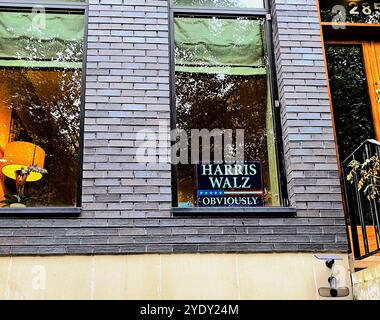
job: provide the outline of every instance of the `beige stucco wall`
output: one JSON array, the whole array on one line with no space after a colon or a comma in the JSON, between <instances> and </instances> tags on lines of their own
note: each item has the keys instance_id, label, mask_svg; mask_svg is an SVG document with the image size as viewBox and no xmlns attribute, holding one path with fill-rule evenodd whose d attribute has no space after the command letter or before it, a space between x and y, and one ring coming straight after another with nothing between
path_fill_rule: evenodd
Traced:
<instances>
[{"instance_id":1,"label":"beige stucco wall","mask_svg":"<svg viewBox=\"0 0 380 320\"><path fill-rule=\"evenodd\" d=\"M377 265L374 264L365 269L361 271L356 272L352 274L353 290L354 300L380 300L380 265L378 261Z\"/></svg>"},{"instance_id":2,"label":"beige stucco wall","mask_svg":"<svg viewBox=\"0 0 380 320\"><path fill-rule=\"evenodd\" d=\"M305 253L295 254L283 253L285 254L157 254L101 256L5 257L0 257L0 299L317 299L318 277L327 278L324 274L326 267L315 259L314 255ZM348 269L348 260L346 255L342 255L341 265Z\"/></svg>"}]
</instances>

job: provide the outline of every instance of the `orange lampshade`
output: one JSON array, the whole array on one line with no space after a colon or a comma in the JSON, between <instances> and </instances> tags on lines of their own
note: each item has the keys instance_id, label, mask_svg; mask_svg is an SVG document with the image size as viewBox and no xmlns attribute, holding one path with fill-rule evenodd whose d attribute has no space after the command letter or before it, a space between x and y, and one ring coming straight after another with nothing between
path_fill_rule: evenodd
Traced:
<instances>
[{"instance_id":1,"label":"orange lampshade","mask_svg":"<svg viewBox=\"0 0 380 320\"><path fill-rule=\"evenodd\" d=\"M2 173L6 176L12 179L16 180L16 171L23 169L25 169L29 166L36 165L42 168L44 167L45 155L44 150L40 147L36 145L31 143L18 141L19 142L12 142L7 145L4 152L4 165L2 169ZM42 174L37 172L31 172L28 176L26 180L28 182L38 181L42 178Z\"/></svg>"}]
</instances>

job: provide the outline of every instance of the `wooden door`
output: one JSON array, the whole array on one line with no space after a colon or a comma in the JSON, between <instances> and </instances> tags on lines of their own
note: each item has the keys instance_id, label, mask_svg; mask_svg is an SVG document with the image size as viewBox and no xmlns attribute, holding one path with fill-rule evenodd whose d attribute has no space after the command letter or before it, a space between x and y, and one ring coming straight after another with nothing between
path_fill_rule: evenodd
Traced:
<instances>
[{"instance_id":1,"label":"wooden door","mask_svg":"<svg viewBox=\"0 0 380 320\"><path fill-rule=\"evenodd\" d=\"M364 58L367 77L368 86L369 94L371 102L371 106L376 138L380 142L380 42L372 42L363 42L363 54Z\"/></svg>"}]
</instances>

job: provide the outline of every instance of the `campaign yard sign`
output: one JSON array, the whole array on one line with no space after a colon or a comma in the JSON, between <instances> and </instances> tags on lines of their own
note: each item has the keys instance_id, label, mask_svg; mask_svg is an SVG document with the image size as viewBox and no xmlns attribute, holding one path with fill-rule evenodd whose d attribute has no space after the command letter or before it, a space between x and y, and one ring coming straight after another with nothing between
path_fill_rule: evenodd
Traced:
<instances>
[{"instance_id":1,"label":"campaign yard sign","mask_svg":"<svg viewBox=\"0 0 380 320\"><path fill-rule=\"evenodd\" d=\"M217 162L199 163L196 165L197 185L197 203L198 207L230 207L237 206L260 207L264 206L263 196L264 197L262 174L262 166L261 161L247 161L243 162Z\"/></svg>"}]
</instances>

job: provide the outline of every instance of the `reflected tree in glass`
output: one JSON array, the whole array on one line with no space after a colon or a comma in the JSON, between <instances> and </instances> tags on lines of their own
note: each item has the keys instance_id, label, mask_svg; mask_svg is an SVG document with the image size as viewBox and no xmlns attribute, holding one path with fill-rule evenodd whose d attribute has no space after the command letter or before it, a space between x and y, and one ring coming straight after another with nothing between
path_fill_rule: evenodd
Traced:
<instances>
[{"instance_id":1,"label":"reflected tree in glass","mask_svg":"<svg viewBox=\"0 0 380 320\"><path fill-rule=\"evenodd\" d=\"M25 48L29 53L24 67L11 69L0 69L1 82L8 92L8 98L5 102L12 110L12 122L10 136L10 141L27 141L38 145L43 148L46 153L45 166L48 172L40 181L27 184L27 191L32 200L30 206L76 206L76 191L78 172L78 152L79 144L80 122L81 89L82 73L81 68L73 68L74 64L81 65L83 54L82 41L68 42L62 51L57 51L53 60L55 65L59 65L62 67L42 68L28 67L28 63L33 66L44 58L43 48L39 48L40 42L30 41ZM7 180L7 188L12 190L14 182ZM54 42L50 45L54 48Z\"/></svg>"}]
</instances>

